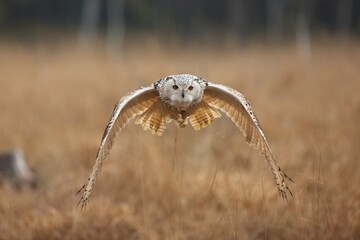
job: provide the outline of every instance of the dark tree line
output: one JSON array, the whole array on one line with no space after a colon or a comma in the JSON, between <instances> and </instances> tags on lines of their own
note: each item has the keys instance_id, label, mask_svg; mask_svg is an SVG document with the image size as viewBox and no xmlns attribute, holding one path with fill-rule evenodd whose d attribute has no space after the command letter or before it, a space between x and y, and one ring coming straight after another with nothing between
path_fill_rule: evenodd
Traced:
<instances>
[{"instance_id":1,"label":"dark tree line","mask_svg":"<svg viewBox=\"0 0 360 240\"><path fill-rule=\"evenodd\" d=\"M222 0L143 0L43 0L0 0L0 34L5 32L10 34L15 31L28 31L33 28L54 29L60 31L76 31L80 29L88 34L92 33L90 28L105 31L124 32L124 29L153 31L155 33L165 33L169 31L182 34L189 33L193 35L219 31L228 31L241 38L256 36L265 37L272 41L278 41L290 36L309 34L318 30L325 31L332 34L360 35L360 0Z\"/></svg>"}]
</instances>

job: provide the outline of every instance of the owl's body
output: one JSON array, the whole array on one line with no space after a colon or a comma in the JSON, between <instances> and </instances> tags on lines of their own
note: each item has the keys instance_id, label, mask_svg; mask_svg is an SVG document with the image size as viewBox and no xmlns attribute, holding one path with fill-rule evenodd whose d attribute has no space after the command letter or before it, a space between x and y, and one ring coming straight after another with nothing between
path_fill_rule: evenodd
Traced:
<instances>
[{"instance_id":1,"label":"owl's body","mask_svg":"<svg viewBox=\"0 0 360 240\"><path fill-rule=\"evenodd\" d=\"M112 146L114 139L121 129L132 119L137 116L141 116L134 123L141 124L144 130L149 130L154 134L161 136L166 128L166 124L174 120L180 128L185 127L189 122L196 131L207 126L213 122L215 118L222 117L218 110L225 113L243 133L248 143L264 155L274 175L275 180L280 193L283 198L287 199L287 192L291 193L285 182L285 177L292 181L278 166L268 144L264 134L256 117L250 105L246 99L242 94L231 88L222 85L211 83L199 77L188 74L182 74L180 75L172 75L161 79L155 83L138 89L130 93L119 101L116 105L104 133L96 158L95 166L88 180L78 192L84 191L79 203L84 207L87 203L97 176L100 173L103 162L106 158Z\"/></svg>"}]
</instances>

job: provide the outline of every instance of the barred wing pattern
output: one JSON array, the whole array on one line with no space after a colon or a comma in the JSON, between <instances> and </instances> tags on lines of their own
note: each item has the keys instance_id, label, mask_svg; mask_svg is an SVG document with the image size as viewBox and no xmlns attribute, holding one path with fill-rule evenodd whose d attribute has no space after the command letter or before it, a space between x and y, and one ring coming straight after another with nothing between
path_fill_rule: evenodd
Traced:
<instances>
[{"instance_id":1,"label":"barred wing pattern","mask_svg":"<svg viewBox=\"0 0 360 240\"><path fill-rule=\"evenodd\" d=\"M155 103L149 108L136 120L135 124L140 124L143 128L146 132L146 130L150 130L152 134L154 134L158 136L162 135L166 129L166 123L168 123L177 117L174 113L168 110L161 100L160 100Z\"/></svg>"},{"instance_id":2,"label":"barred wing pattern","mask_svg":"<svg viewBox=\"0 0 360 240\"><path fill-rule=\"evenodd\" d=\"M211 107L205 102L202 100L197 106L191 109L190 110L188 114L189 114L189 119L191 124L195 130L199 130L209 125L217 118L221 117L221 114L216 110Z\"/></svg>"},{"instance_id":3,"label":"barred wing pattern","mask_svg":"<svg viewBox=\"0 0 360 240\"><path fill-rule=\"evenodd\" d=\"M83 191L82 196L78 204L78 206L81 202L82 208L86 206L97 177L101 170L103 162L106 158L110 151L116 136L127 123L136 116L142 114L148 109L155 103L160 100L159 94L157 90L155 89L153 84L140 88L130 93L121 99L115 106L112 113L109 121L103 135L96 157L96 161L90 176L87 181L76 194L77 194Z\"/></svg>"},{"instance_id":4,"label":"barred wing pattern","mask_svg":"<svg viewBox=\"0 0 360 240\"><path fill-rule=\"evenodd\" d=\"M283 198L287 200L287 191L292 195L292 194L285 181L286 178L292 181L280 168L277 164L266 139L263 131L247 99L239 92L231 88L218 84L208 82L208 85L204 92L203 99L210 106L223 112L228 116L243 133L248 143L256 149L260 151L262 155L264 155L266 160L272 171L280 194Z\"/></svg>"}]
</instances>

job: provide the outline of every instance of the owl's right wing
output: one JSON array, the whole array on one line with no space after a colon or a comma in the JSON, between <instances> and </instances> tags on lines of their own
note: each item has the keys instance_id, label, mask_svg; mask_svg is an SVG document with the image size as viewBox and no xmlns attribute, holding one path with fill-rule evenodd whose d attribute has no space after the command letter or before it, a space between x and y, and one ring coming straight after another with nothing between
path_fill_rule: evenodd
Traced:
<instances>
[{"instance_id":1,"label":"owl's right wing","mask_svg":"<svg viewBox=\"0 0 360 240\"><path fill-rule=\"evenodd\" d=\"M157 103L160 99L158 91L155 88L153 83L151 85L140 88L132 92L120 99L120 100L115 106L113 110L109 121L106 127L97 153L96 158L95 164L91 173L87 181L77 193L83 192L82 196L79 202L79 205L81 202L82 207L85 207L88 201L93 187L95 183L97 177L101 170L103 162L106 158L110 151L113 144L115 138L120 131L120 130L124 128L127 123L136 116L142 114L147 110L153 105Z\"/></svg>"},{"instance_id":2,"label":"owl's right wing","mask_svg":"<svg viewBox=\"0 0 360 240\"><path fill-rule=\"evenodd\" d=\"M248 143L256 149L260 151L262 155L264 155L266 160L272 171L280 194L283 198L287 199L287 191L292 195L292 194L285 181L285 177L292 181L280 168L277 164L259 122L254 113L248 101L242 94L235 90L226 86L209 82L204 92L203 99L208 105L225 113L243 133Z\"/></svg>"}]
</instances>

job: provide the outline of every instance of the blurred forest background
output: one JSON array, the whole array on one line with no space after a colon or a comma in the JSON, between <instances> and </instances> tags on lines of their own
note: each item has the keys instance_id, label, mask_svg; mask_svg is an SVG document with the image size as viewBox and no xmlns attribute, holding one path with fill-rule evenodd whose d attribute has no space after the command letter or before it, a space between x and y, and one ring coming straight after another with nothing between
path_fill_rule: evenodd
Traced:
<instances>
[{"instance_id":1,"label":"blurred forest background","mask_svg":"<svg viewBox=\"0 0 360 240\"><path fill-rule=\"evenodd\" d=\"M81 33L90 40L94 39L98 30L103 34L107 33L124 35L125 31L148 31L155 35L175 34L182 39L191 39L213 33L231 34L241 39L262 38L278 42L290 39L305 39L314 34L318 35L324 33L331 35L360 35L360 2L356 0L228 0L221 1L213 0L182 1L166 0L131 1L119 0L75 0L71 1L61 0L38 0L34 1L24 0L2 0L0 6L0 32L2 37L20 34L29 38L33 38L35 33L43 32L47 30L56 31L66 34L73 34L80 29Z\"/></svg>"},{"instance_id":2,"label":"blurred forest background","mask_svg":"<svg viewBox=\"0 0 360 240\"><path fill-rule=\"evenodd\" d=\"M355 0L150 0L0 0L0 161L5 150L20 149L14 156L25 159L29 167L21 188L8 179L0 162L0 239L241 239L360 239L360 151L359 147L360 137L360 0ZM289 184L294 196L286 203L279 195L271 173L262 157L247 145L241 133L225 115L201 131L195 131L189 126L180 130L171 122L162 137L153 136L131 121L119 135L98 179L88 206L84 211L75 208L80 196L73 196L90 174L105 125L115 103L128 92L143 85L152 83L166 75L189 73L237 89L248 98L262 126L279 165L296 182Z\"/></svg>"}]
</instances>

